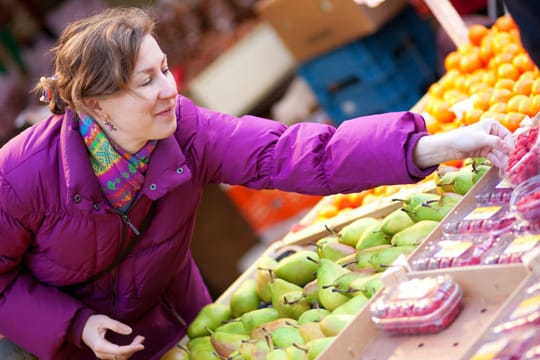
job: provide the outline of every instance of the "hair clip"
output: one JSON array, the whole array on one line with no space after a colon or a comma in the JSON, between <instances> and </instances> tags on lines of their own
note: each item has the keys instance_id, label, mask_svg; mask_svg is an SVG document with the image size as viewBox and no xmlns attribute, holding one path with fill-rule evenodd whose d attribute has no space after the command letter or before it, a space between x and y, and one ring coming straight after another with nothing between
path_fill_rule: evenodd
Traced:
<instances>
[{"instance_id":1,"label":"hair clip","mask_svg":"<svg viewBox=\"0 0 540 360\"><path fill-rule=\"evenodd\" d=\"M40 81L45 89L42 92L42 94L39 99L41 102L48 103L52 100L53 92L53 91L52 87L48 84L47 85L47 81L54 81L58 78L54 75L52 76L47 78L43 77L40 78Z\"/></svg>"}]
</instances>

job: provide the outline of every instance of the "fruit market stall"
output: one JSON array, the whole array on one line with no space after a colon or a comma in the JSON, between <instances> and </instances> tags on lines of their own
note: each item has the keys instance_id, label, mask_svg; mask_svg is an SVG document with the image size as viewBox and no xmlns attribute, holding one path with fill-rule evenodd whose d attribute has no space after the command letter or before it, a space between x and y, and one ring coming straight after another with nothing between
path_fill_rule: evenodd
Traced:
<instances>
[{"instance_id":1,"label":"fruit market stall","mask_svg":"<svg viewBox=\"0 0 540 360\"><path fill-rule=\"evenodd\" d=\"M432 85L417 109L425 114L430 132L435 133L478 121L487 116L495 118L515 133L516 145L504 169L493 168L483 159L469 159L463 162L444 165L428 180L411 186L381 187L358 194L326 196L282 239L271 244L257 260L213 303L205 307L190 326L187 335L169 355L179 358L189 353L211 359L449 359L534 358L539 354L537 323L540 313L538 282L540 257L540 180L538 163L538 105L540 90L535 86L540 74L520 45L516 27L508 16L501 16L491 27L471 26L466 33L468 40L445 58L446 74Z\"/></svg>"}]
</instances>

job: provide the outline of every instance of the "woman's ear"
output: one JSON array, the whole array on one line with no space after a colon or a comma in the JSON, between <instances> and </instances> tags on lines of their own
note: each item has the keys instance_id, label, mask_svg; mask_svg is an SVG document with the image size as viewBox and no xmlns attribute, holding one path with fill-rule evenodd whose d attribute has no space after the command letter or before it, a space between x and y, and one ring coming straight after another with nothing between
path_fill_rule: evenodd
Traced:
<instances>
[{"instance_id":1,"label":"woman's ear","mask_svg":"<svg viewBox=\"0 0 540 360\"><path fill-rule=\"evenodd\" d=\"M80 101L80 107L82 107L83 112L84 112L92 116L94 119L99 120L107 119L107 116L100 104L98 100L94 98L87 98Z\"/></svg>"}]
</instances>

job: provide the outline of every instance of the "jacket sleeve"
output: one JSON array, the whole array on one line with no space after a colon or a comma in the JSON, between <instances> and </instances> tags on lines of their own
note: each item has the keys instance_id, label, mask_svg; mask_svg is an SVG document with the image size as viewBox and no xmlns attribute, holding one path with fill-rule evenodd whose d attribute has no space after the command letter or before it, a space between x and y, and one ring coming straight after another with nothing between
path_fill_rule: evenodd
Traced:
<instances>
[{"instance_id":1,"label":"jacket sleeve","mask_svg":"<svg viewBox=\"0 0 540 360\"><path fill-rule=\"evenodd\" d=\"M25 253L31 250L33 221L31 217L38 218L37 214L23 215L22 207L20 199L4 177L0 173L0 333L28 351L36 355L41 359L54 359L56 353L63 345L65 341L71 341L80 346L81 326L92 312L82 304L57 288L43 284L36 279L25 269L24 260Z\"/></svg>"},{"instance_id":2,"label":"jacket sleeve","mask_svg":"<svg viewBox=\"0 0 540 360\"><path fill-rule=\"evenodd\" d=\"M199 156L199 163L205 164L206 175L211 181L244 185L254 188L271 188L302 193L323 195L355 192L381 185L415 183L430 173L436 168L418 169L413 161L413 151L419 138L427 134L424 120L420 115L409 112L398 112L367 116L346 121L337 128L327 124L311 123L300 123L289 127L276 121L250 116L238 118L200 108L195 115L189 113L189 107L185 106L182 116L196 116L196 141L203 143L196 147L205 149Z\"/></svg>"}]
</instances>

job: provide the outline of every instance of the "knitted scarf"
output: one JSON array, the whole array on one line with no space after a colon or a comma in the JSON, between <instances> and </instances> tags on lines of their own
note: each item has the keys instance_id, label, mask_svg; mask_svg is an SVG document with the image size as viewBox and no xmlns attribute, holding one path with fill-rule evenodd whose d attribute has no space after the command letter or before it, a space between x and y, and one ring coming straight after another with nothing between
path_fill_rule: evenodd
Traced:
<instances>
[{"instance_id":1,"label":"knitted scarf","mask_svg":"<svg viewBox=\"0 0 540 360\"><path fill-rule=\"evenodd\" d=\"M131 204L135 198L143 183L151 154L157 144L157 140L150 141L140 150L135 154L131 155L119 147L112 144L100 127L90 116L81 114L80 121L80 131L89 153L91 165L100 185L103 194L113 207L124 213L128 210Z\"/></svg>"}]
</instances>

